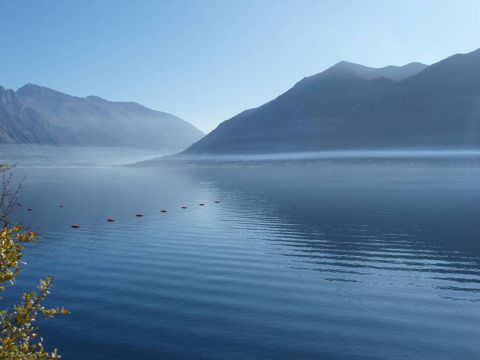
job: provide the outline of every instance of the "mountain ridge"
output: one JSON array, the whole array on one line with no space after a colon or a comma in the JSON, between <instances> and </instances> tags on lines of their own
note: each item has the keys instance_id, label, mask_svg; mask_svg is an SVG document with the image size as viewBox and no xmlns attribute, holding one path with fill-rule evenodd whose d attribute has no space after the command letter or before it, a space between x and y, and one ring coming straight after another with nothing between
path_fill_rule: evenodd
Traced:
<instances>
[{"instance_id":1,"label":"mountain ridge","mask_svg":"<svg viewBox=\"0 0 480 360\"><path fill-rule=\"evenodd\" d=\"M371 80L382 77L396 81L401 81L422 71L429 66L418 62L411 62L407 64L399 66L394 65L390 65L383 67L371 67L347 61L341 61L326 70L313 76L324 76L335 72L346 71L353 73L367 80Z\"/></svg>"},{"instance_id":2,"label":"mountain ridge","mask_svg":"<svg viewBox=\"0 0 480 360\"><path fill-rule=\"evenodd\" d=\"M273 100L256 108L243 112L220 124L217 128L184 151L182 155L208 154L265 153L316 151L335 149L386 149L394 147L406 148L453 147L457 148L480 147L480 49L469 53L454 55L429 66L418 63L412 63L399 67L370 68L362 65L345 62L338 63L321 73L302 79L291 88Z\"/></svg>"},{"instance_id":3,"label":"mountain ridge","mask_svg":"<svg viewBox=\"0 0 480 360\"><path fill-rule=\"evenodd\" d=\"M30 83L21 87L16 91L9 89L0 88L0 99L4 99L0 104L0 143L31 143L59 145L125 146L140 147L163 148L170 150L181 150L201 138L204 134L192 125L183 120L169 113L154 110L133 102L114 102L92 95L85 97L74 96L46 87ZM13 103L17 104L14 108Z\"/></svg>"}]
</instances>

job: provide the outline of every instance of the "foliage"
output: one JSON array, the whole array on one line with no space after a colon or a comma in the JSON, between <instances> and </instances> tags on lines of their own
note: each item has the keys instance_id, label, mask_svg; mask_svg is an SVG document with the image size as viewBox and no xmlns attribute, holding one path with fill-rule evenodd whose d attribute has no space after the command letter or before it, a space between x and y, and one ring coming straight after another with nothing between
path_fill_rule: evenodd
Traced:
<instances>
[{"instance_id":1,"label":"foliage","mask_svg":"<svg viewBox=\"0 0 480 360\"><path fill-rule=\"evenodd\" d=\"M37 317L50 318L60 315L68 314L68 310L61 308L45 308L42 304L48 295L54 278L50 276L39 281L38 291L31 291L22 295L22 300L8 309L0 310L0 359L11 360L30 360L59 359L60 357L56 350L49 352L43 347L43 338L38 335L38 328L33 325ZM31 242L36 239L36 234L11 221L11 215L18 204L17 199L21 186L17 186L12 191L12 167L6 164L0 164L1 189L0 202L0 220L2 224L0 232L0 291L5 291L8 285L12 285L22 269L22 258L25 243Z\"/></svg>"}]
</instances>

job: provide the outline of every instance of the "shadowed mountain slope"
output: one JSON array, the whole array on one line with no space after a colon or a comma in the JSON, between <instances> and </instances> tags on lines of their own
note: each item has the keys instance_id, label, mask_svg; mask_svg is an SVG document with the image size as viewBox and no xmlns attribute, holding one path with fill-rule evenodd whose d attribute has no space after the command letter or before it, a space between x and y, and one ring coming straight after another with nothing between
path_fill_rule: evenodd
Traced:
<instances>
[{"instance_id":1,"label":"shadowed mountain slope","mask_svg":"<svg viewBox=\"0 0 480 360\"><path fill-rule=\"evenodd\" d=\"M183 154L227 154L297 152L338 149L441 148L480 148L480 49L471 53L455 55L430 66L414 63L399 67L390 66L378 69L345 62L339 63L319 74L305 78L284 94L264 105L243 112L219 125L216 129L186 150Z\"/></svg>"}]
</instances>

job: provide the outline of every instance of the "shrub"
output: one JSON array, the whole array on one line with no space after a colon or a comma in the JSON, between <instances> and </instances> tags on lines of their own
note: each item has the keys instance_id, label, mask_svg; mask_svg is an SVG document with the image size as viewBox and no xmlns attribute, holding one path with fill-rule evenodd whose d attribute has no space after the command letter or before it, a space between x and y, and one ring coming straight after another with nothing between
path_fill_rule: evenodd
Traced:
<instances>
[{"instance_id":1,"label":"shrub","mask_svg":"<svg viewBox=\"0 0 480 360\"><path fill-rule=\"evenodd\" d=\"M43 339L38 333L38 327L33 325L38 317L51 318L69 313L65 308L46 308L42 304L48 295L54 278L50 276L39 281L38 290L24 293L20 302L8 308L0 310L0 359L9 360L28 360L59 359L60 357L56 349L52 352L48 352L43 345ZM0 200L0 219L1 223L0 238L0 292L6 291L9 286L13 285L22 268L22 258L25 243L32 242L37 238L36 234L13 222L11 216L17 205L17 198L22 185L12 188L12 166L5 164L0 164L1 189Z\"/></svg>"}]
</instances>

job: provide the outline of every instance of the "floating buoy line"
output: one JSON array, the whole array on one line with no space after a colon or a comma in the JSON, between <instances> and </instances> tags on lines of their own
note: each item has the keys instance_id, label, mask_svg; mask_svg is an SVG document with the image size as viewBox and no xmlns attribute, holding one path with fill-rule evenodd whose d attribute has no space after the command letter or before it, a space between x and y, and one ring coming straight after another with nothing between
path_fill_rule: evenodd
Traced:
<instances>
[{"instance_id":1,"label":"floating buoy line","mask_svg":"<svg viewBox=\"0 0 480 360\"><path fill-rule=\"evenodd\" d=\"M70 227L74 229L78 229L81 227L80 224L71 224ZM110 217L105 219L108 222L115 222L115 218ZM138 218L144 217L144 213L137 213L135 216ZM166 213L169 211L166 209L161 209L160 212L162 213ZM64 208L64 204L59 204L59 208ZM27 211L31 212L34 210L31 208L27 208ZM19 207L23 207L23 204L20 203L16 205ZM205 206L205 203L200 203L197 205L201 206ZM189 207L185 206L181 206L181 209L186 209ZM221 202L217 200L213 202L217 204Z\"/></svg>"}]
</instances>

